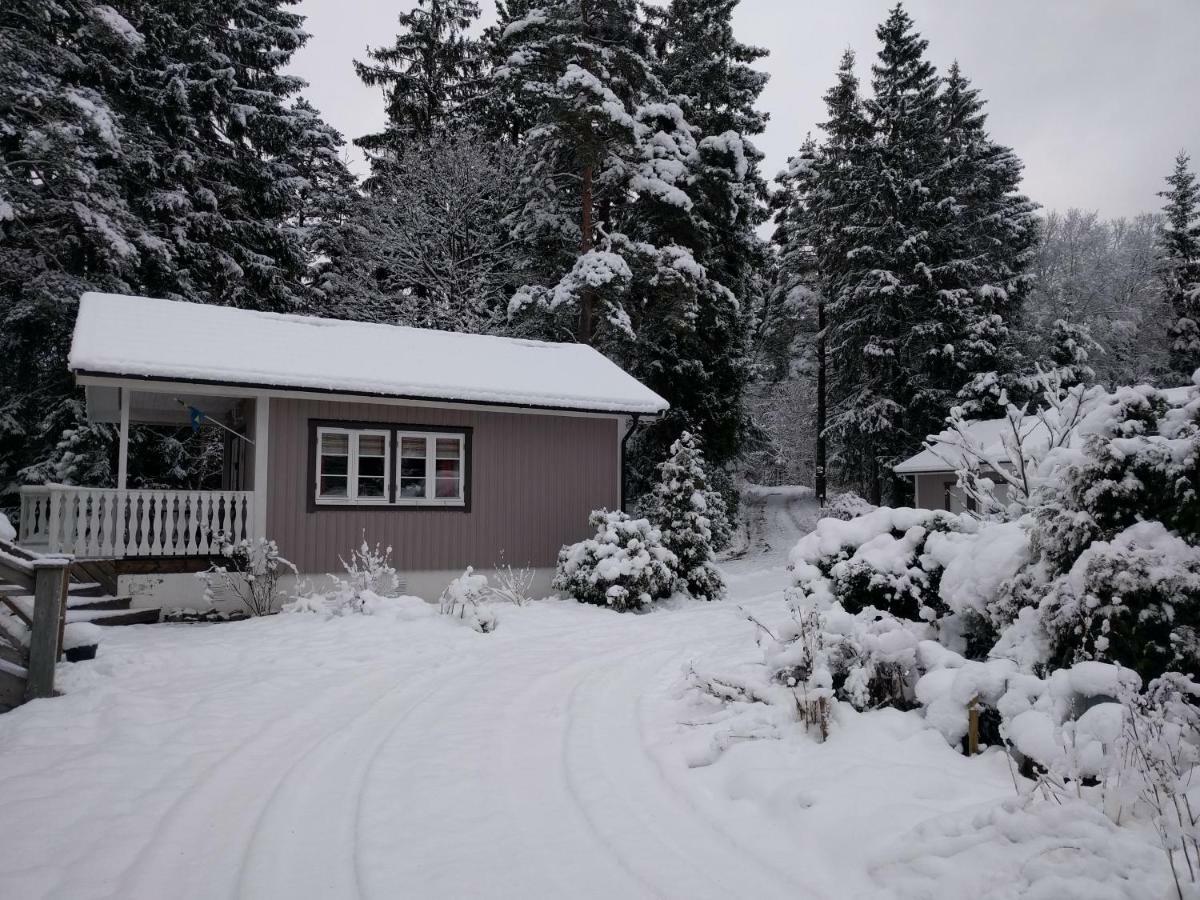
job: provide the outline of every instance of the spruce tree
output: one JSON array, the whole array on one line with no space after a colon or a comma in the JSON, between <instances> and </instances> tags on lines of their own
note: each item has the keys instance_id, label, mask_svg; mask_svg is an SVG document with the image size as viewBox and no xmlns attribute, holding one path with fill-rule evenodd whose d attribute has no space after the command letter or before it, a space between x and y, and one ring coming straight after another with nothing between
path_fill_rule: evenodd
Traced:
<instances>
[{"instance_id":1,"label":"spruce tree","mask_svg":"<svg viewBox=\"0 0 1200 900\"><path fill-rule=\"evenodd\" d=\"M129 207L121 187L128 149L126 128L103 92L103 74L127 65L144 40L117 12L84 0L64 0L48 4L34 0L14 0L0 8L0 507L13 506L20 482L83 479L103 485L108 477L107 428L84 423L82 399L71 383L66 361L78 298L85 289L131 292L145 267L163 264L164 250Z\"/></svg>"},{"instance_id":2,"label":"spruce tree","mask_svg":"<svg viewBox=\"0 0 1200 900\"><path fill-rule=\"evenodd\" d=\"M415 8L399 15L400 31L392 46L368 50L368 62L354 61L355 70L366 85L382 87L385 97L386 124L383 130L356 139L355 143L365 151L371 163L373 177L384 176L408 147L429 137L438 128L454 120L470 100L478 79L481 63L479 46L465 33L480 16L477 0L417 0Z\"/></svg>"},{"instance_id":3,"label":"spruce tree","mask_svg":"<svg viewBox=\"0 0 1200 900\"><path fill-rule=\"evenodd\" d=\"M706 471L706 464L697 438L686 431L671 445L669 457L658 466L659 478L645 505L645 515L661 532L663 545L675 555L678 561L678 578L689 594L698 599L717 600L724 596L724 583L714 563L714 548L728 543L730 531L725 502L720 492L712 489Z\"/></svg>"},{"instance_id":4,"label":"spruce tree","mask_svg":"<svg viewBox=\"0 0 1200 900\"><path fill-rule=\"evenodd\" d=\"M1195 174L1189 170L1189 156L1182 150L1176 157L1173 171L1166 179L1169 188L1158 195L1166 199L1159 243L1159 263L1164 299L1173 320L1169 333L1171 379L1179 383L1190 384L1196 371L1200 366L1200 189Z\"/></svg>"}]
</instances>

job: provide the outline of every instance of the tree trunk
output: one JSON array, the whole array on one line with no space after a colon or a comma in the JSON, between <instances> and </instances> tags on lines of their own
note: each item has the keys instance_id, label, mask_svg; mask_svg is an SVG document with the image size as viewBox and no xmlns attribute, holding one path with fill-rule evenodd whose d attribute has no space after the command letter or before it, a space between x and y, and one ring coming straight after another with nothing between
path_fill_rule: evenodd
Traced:
<instances>
[{"instance_id":1,"label":"tree trunk","mask_svg":"<svg viewBox=\"0 0 1200 900\"><path fill-rule=\"evenodd\" d=\"M592 248L593 214L593 166L589 163L584 166L582 174L581 209L581 231L580 256L586 255ZM586 287L581 291L580 298L577 339L580 343L591 344L594 330L593 322L595 301L594 292L590 287Z\"/></svg>"},{"instance_id":2,"label":"tree trunk","mask_svg":"<svg viewBox=\"0 0 1200 900\"><path fill-rule=\"evenodd\" d=\"M825 306L823 296L817 299L817 323L818 327L816 347L817 359L816 434L814 492L819 506L826 506L826 397Z\"/></svg>"}]
</instances>

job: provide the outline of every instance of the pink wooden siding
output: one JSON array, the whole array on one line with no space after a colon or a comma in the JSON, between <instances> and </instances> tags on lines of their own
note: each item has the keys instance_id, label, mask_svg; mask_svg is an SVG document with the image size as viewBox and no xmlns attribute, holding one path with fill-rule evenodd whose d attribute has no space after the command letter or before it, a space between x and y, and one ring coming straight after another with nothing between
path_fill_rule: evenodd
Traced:
<instances>
[{"instance_id":1,"label":"pink wooden siding","mask_svg":"<svg viewBox=\"0 0 1200 900\"><path fill-rule=\"evenodd\" d=\"M619 501L618 419L494 412L276 398L271 400L267 532L303 573L340 572L339 558L361 542L364 528L368 541L391 545L396 568L413 571L492 567L501 558L514 565L553 566L561 546L588 535L587 514L596 507L614 508ZM471 509L406 509L320 510L309 513L309 419L473 428L471 455Z\"/></svg>"}]
</instances>

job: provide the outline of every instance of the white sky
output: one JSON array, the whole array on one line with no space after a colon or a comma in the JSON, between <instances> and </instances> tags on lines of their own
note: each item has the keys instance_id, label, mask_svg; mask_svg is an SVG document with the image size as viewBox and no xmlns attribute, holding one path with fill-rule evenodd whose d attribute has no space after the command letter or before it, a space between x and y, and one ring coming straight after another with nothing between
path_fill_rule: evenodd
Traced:
<instances>
[{"instance_id":1,"label":"white sky","mask_svg":"<svg viewBox=\"0 0 1200 900\"><path fill-rule=\"evenodd\" d=\"M1049 209L1078 206L1116 217L1159 208L1157 193L1178 149L1186 147L1200 170L1200 0L907 0L906 7L929 44L930 58L943 70L955 57L988 101L989 128L996 139L1013 146L1026 165L1025 192ZM820 97L831 84L842 50L848 46L856 50L864 84L877 48L874 30L894 0L742 0L734 24L739 39L771 50L761 64L772 76L759 105L771 114L768 130L755 141L766 155L764 174L773 176L825 114ZM412 0L300 0L312 38L296 57L291 70L310 81L306 95L349 140L378 127L382 120L382 95L358 82L350 61L366 49L393 41L398 11L413 6ZM486 20L494 14L491 1L482 0ZM351 164L361 172L361 158L351 149Z\"/></svg>"}]
</instances>

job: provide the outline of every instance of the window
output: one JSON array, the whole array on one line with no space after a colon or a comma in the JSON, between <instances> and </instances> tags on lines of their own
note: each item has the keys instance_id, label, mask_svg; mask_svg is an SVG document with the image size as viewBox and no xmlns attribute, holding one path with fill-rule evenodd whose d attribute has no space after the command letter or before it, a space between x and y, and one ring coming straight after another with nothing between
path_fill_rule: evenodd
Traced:
<instances>
[{"instance_id":1,"label":"window","mask_svg":"<svg viewBox=\"0 0 1200 900\"><path fill-rule=\"evenodd\" d=\"M354 427L348 424L313 422L314 448L314 504L328 506L365 505L388 507L468 507L468 454L470 428L460 431L420 430L397 426Z\"/></svg>"},{"instance_id":2,"label":"window","mask_svg":"<svg viewBox=\"0 0 1200 900\"><path fill-rule=\"evenodd\" d=\"M316 499L318 503L346 503L379 504L388 502L388 491L391 433L385 430L361 430L321 427L317 431Z\"/></svg>"},{"instance_id":3,"label":"window","mask_svg":"<svg viewBox=\"0 0 1200 900\"><path fill-rule=\"evenodd\" d=\"M456 433L398 432L399 460L399 481L396 503L404 505L463 505L465 501L465 435Z\"/></svg>"}]
</instances>

